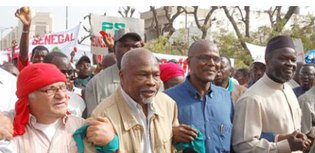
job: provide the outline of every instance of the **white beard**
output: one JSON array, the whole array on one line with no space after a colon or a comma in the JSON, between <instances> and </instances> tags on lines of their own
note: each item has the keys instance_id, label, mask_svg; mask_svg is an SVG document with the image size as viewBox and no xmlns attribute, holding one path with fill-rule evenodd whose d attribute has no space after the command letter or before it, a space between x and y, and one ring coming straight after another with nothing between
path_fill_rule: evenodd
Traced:
<instances>
[{"instance_id":1,"label":"white beard","mask_svg":"<svg viewBox=\"0 0 315 153\"><path fill-rule=\"evenodd\" d=\"M151 104L153 102L153 98L156 96L148 97L150 98L145 98L141 93L140 96L144 104Z\"/></svg>"}]
</instances>

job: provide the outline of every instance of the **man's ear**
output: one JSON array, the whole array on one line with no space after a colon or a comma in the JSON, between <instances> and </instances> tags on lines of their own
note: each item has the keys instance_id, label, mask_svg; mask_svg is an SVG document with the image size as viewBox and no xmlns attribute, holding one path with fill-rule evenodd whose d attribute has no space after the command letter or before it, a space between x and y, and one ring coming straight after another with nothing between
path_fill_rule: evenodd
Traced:
<instances>
[{"instance_id":1,"label":"man's ear","mask_svg":"<svg viewBox=\"0 0 315 153\"><path fill-rule=\"evenodd\" d=\"M120 69L119 74L121 85L124 81L124 75L123 70L121 70Z\"/></svg>"}]
</instances>

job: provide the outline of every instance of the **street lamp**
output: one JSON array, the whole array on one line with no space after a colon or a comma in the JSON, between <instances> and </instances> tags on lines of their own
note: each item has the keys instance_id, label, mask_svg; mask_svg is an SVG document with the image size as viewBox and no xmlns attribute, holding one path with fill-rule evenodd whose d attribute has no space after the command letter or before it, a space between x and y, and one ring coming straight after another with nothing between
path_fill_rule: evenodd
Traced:
<instances>
[{"instance_id":1,"label":"street lamp","mask_svg":"<svg viewBox=\"0 0 315 153\"><path fill-rule=\"evenodd\" d=\"M3 48L3 40L2 36L3 32L9 29L13 29L13 27L2 28L1 26L0 30L1 36L1 46L0 50L4 49Z\"/></svg>"}]
</instances>

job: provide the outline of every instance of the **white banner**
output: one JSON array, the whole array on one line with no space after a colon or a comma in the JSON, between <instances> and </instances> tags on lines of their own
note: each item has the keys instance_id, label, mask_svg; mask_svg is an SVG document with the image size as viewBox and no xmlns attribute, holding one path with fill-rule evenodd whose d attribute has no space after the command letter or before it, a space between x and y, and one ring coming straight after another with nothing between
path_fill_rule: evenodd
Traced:
<instances>
[{"instance_id":1,"label":"white banner","mask_svg":"<svg viewBox=\"0 0 315 153\"><path fill-rule=\"evenodd\" d=\"M294 39L295 51L296 49L297 55L297 62L300 62L305 63L305 57L303 44L301 40L302 39Z\"/></svg>"},{"instance_id":2,"label":"white banner","mask_svg":"<svg viewBox=\"0 0 315 153\"><path fill-rule=\"evenodd\" d=\"M53 48L57 47L63 52L67 55L70 55L71 51L73 51L73 50L77 43L77 40L81 24L80 24L75 27L71 29L65 31L49 34L45 34L47 35L37 37L30 40L29 52L31 52L33 48L39 45L45 46L50 51L52 51Z\"/></svg>"},{"instance_id":3,"label":"white banner","mask_svg":"<svg viewBox=\"0 0 315 153\"><path fill-rule=\"evenodd\" d=\"M265 56L265 48L267 47L255 45L254 44L246 43L246 45L250 52L251 56L254 61L259 61L265 63L264 61L266 60L264 60Z\"/></svg>"},{"instance_id":4,"label":"white banner","mask_svg":"<svg viewBox=\"0 0 315 153\"><path fill-rule=\"evenodd\" d=\"M173 60L177 61L179 65L183 68L184 72L187 74L189 70L188 67L187 56L185 56L171 55L167 54L153 53L155 57L161 61L161 63L166 63L171 60Z\"/></svg>"},{"instance_id":5,"label":"white banner","mask_svg":"<svg viewBox=\"0 0 315 153\"><path fill-rule=\"evenodd\" d=\"M91 49L92 53L99 55L105 55L108 53L108 49L104 42L103 41L101 36L99 32L104 31L114 37L114 34L120 29L124 28L128 28L132 29L137 33L143 38L144 38L144 19L128 18L115 17L99 15L92 14L91 17L91 35L92 39L91 44Z\"/></svg>"}]
</instances>

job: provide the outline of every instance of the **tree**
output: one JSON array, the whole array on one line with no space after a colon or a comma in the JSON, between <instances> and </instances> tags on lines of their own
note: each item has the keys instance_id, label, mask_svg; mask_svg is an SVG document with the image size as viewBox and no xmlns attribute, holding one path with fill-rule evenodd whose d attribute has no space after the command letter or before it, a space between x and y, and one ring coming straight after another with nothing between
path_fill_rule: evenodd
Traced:
<instances>
[{"instance_id":1,"label":"tree","mask_svg":"<svg viewBox=\"0 0 315 153\"><path fill-rule=\"evenodd\" d=\"M175 20L180 14L184 12L184 11L183 7L179 6L176 7L176 11L173 15L171 11L172 7L166 6L162 7L163 11L164 11L163 16L164 14L167 21L168 22L164 23L163 22L164 26L161 24L158 18L158 14L157 10L154 6L150 6L150 9L152 13L153 17L152 24L151 22L151 27L156 31L157 37L161 36L162 35L166 32L168 32L168 37L172 36L172 35L175 31L173 24Z\"/></svg>"},{"instance_id":2,"label":"tree","mask_svg":"<svg viewBox=\"0 0 315 153\"><path fill-rule=\"evenodd\" d=\"M180 30L179 28L179 33L173 40L173 42L170 42L169 39L168 35L162 36L159 37L152 42L145 43L144 49L145 48L146 48L152 51L152 52L168 54L183 55L187 55L188 50L189 46L184 40L185 30L186 29L182 28Z\"/></svg>"},{"instance_id":3,"label":"tree","mask_svg":"<svg viewBox=\"0 0 315 153\"><path fill-rule=\"evenodd\" d=\"M245 50L248 50L247 46L246 46L244 37L241 33L238 27L238 25L235 20L232 14L230 14L230 13L226 6L224 6L222 7L227 17L231 23L237 36L239 40L241 45L242 45ZM241 22L242 20L245 24L245 35L246 37L250 37L249 32L249 18L250 10L249 6L244 6L246 7L245 10L245 17L244 19L243 14L240 8L238 7L236 7L239 11L241 15Z\"/></svg>"},{"instance_id":4,"label":"tree","mask_svg":"<svg viewBox=\"0 0 315 153\"><path fill-rule=\"evenodd\" d=\"M151 10L153 15L153 19L151 25L151 26L156 32L157 37L160 37L163 33L161 27L160 27L158 18L156 10L154 6L150 6L150 10Z\"/></svg>"},{"instance_id":5,"label":"tree","mask_svg":"<svg viewBox=\"0 0 315 153\"><path fill-rule=\"evenodd\" d=\"M297 8L297 6L290 6L288 10L287 11L284 16L280 15L282 14L281 12L282 6L277 6L274 8L270 7L270 8L267 12L268 16L269 14L269 18L271 25L272 29L273 29L272 33L275 34L277 34L281 32L286 24L295 12Z\"/></svg>"},{"instance_id":6,"label":"tree","mask_svg":"<svg viewBox=\"0 0 315 153\"><path fill-rule=\"evenodd\" d=\"M170 17L169 9L172 7L166 6L164 7L163 8L164 12L165 10L165 15L168 21L168 22L163 29L165 30L163 31L169 31L168 36L168 37L172 36L172 35L175 31L175 29L173 25L174 21L180 14L184 12L184 11L183 7L179 6L176 7L177 9L176 13L171 16Z\"/></svg>"},{"instance_id":7,"label":"tree","mask_svg":"<svg viewBox=\"0 0 315 153\"><path fill-rule=\"evenodd\" d=\"M128 6L126 8L122 7L119 7L118 13L124 18L129 18L127 17L132 18L135 11L135 8Z\"/></svg>"},{"instance_id":8,"label":"tree","mask_svg":"<svg viewBox=\"0 0 315 153\"><path fill-rule=\"evenodd\" d=\"M207 14L204 20L203 19L203 24L201 24L199 19L198 16L198 8L200 7L196 6L193 6L193 11L188 11L184 8L183 8L187 14L193 14L195 21L196 24L199 30L200 29L202 33L202 34L201 38L204 39L206 38L208 30L211 26L212 25L212 21L211 16L212 16L214 11L218 9L218 7L216 6L212 6L208 13Z\"/></svg>"},{"instance_id":9,"label":"tree","mask_svg":"<svg viewBox=\"0 0 315 153\"><path fill-rule=\"evenodd\" d=\"M82 37L80 37L82 38L78 40L78 44L81 44L85 39L86 41L86 39L91 37L91 29L86 28L83 24L83 28L88 34ZM87 14L89 15L84 16L84 21L87 17L88 18L89 24L90 26L91 24L91 13Z\"/></svg>"}]
</instances>

